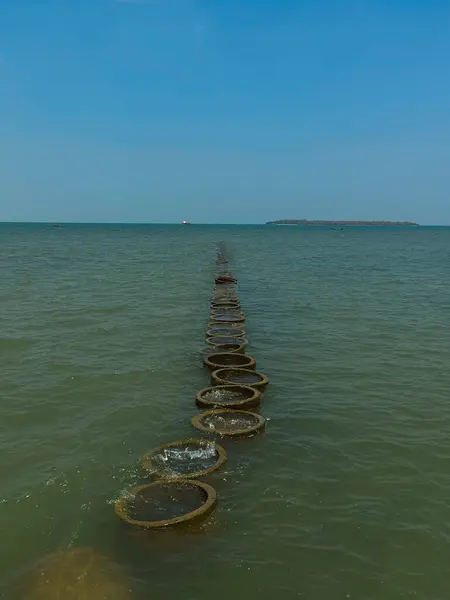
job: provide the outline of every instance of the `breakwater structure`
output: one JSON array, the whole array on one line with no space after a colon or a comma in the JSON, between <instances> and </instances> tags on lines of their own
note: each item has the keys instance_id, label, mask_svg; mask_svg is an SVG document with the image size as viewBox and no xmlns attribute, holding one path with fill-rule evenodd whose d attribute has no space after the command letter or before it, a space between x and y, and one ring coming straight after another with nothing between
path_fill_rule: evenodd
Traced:
<instances>
[{"instance_id":1,"label":"breakwater structure","mask_svg":"<svg viewBox=\"0 0 450 600\"><path fill-rule=\"evenodd\" d=\"M141 466L147 481L122 494L115 502L115 514L132 528L154 530L195 525L211 516L217 506L217 494L215 489L203 479L224 466L228 459L225 448L219 443L222 438L247 438L260 434L265 429L265 418L258 412L261 402L261 395L268 382L267 376L257 371L257 360L247 353L248 342L245 329L245 314L242 309L237 289L237 278L230 272L228 251L224 243L217 246L215 275L205 338L206 348L202 351L203 367L209 379L209 386L202 389L196 394L195 400L198 410L190 422L197 433L196 437L169 442L152 449L141 458Z\"/></svg>"}]
</instances>

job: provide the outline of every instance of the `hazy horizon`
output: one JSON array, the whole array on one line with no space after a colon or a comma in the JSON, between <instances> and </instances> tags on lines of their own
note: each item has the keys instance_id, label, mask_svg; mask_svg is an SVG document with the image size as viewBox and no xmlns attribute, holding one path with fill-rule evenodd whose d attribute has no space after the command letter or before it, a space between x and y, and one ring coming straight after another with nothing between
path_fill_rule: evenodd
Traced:
<instances>
[{"instance_id":1,"label":"hazy horizon","mask_svg":"<svg viewBox=\"0 0 450 600\"><path fill-rule=\"evenodd\" d=\"M242 223L224 222L189 222L186 224L180 221L169 221L165 222L161 221L67 221L63 220L27 221L22 221L14 220L12 221L0 221L1 225L15 224L34 225L110 225L167 225L202 226L255 226L278 225L283 225L283 223L255 222ZM370 223L385 222L395 224L396 222L383 219L374 219L369 221L362 219L308 219L308 221L315 221L344 222L356 223L359 222ZM427 224L411 222L407 220L402 220L397 223L411 223L412 226L429 227L449 227L450 224ZM274 219L271 221L278 221L286 219ZM301 227L301 225L292 224L292 226ZM302 220L300 219L288 219L286 220ZM313 225L306 225L309 227L315 226Z\"/></svg>"}]
</instances>

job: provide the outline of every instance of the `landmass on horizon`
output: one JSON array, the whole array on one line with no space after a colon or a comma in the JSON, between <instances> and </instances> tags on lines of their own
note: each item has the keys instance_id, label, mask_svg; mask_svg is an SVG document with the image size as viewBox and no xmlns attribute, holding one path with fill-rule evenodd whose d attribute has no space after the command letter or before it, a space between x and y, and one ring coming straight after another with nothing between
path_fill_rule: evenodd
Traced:
<instances>
[{"instance_id":1,"label":"landmass on horizon","mask_svg":"<svg viewBox=\"0 0 450 600\"><path fill-rule=\"evenodd\" d=\"M380 221L336 220L312 220L302 219L298 220L294 219L285 219L266 222L266 225L295 225L318 226L390 226L413 227L421 226L417 223L405 221L406 222L392 221Z\"/></svg>"}]
</instances>

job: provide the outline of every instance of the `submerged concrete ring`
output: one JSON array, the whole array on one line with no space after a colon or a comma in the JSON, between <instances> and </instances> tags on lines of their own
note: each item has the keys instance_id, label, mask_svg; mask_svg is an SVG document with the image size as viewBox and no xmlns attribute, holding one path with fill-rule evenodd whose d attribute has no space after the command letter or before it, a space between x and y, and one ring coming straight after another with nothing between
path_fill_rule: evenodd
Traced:
<instances>
[{"instance_id":1,"label":"submerged concrete ring","mask_svg":"<svg viewBox=\"0 0 450 600\"><path fill-rule=\"evenodd\" d=\"M261 432L265 427L265 418L256 413L248 411L227 409L212 409L204 412L199 415L194 416L191 420L193 426L205 433L211 434L215 434L226 437L242 437L251 436ZM206 417L225 415L245 416L253 418L256 423L244 428L232 430L222 430L210 427L204 424L203 421Z\"/></svg>"},{"instance_id":2,"label":"submerged concrete ring","mask_svg":"<svg viewBox=\"0 0 450 600\"><path fill-rule=\"evenodd\" d=\"M211 408L215 407L233 409L233 408L240 409L254 408L260 405L261 397L260 391L250 386L226 384L227 385L219 385L212 387L208 387L201 390L196 394L196 404L202 408ZM217 390L221 390L233 392L238 392L240 391L247 395L241 399L234 399L222 402L211 400L204 397L208 394Z\"/></svg>"},{"instance_id":3,"label":"submerged concrete ring","mask_svg":"<svg viewBox=\"0 0 450 600\"><path fill-rule=\"evenodd\" d=\"M232 344L236 343L243 347L248 346L248 341L244 338L237 338L234 336L213 336L205 338L206 343L212 346L216 346L218 347L223 345ZM221 352L218 349L217 352Z\"/></svg>"},{"instance_id":4,"label":"submerged concrete ring","mask_svg":"<svg viewBox=\"0 0 450 600\"><path fill-rule=\"evenodd\" d=\"M191 487L196 487L204 492L206 500L200 507L181 516L155 521L141 521L130 517L127 508L129 500L128 496L123 496L115 501L115 512L118 517L129 524L144 528L158 529L186 524L192 524L194 521L203 520L210 516L215 509L217 504L217 495L215 489L205 483L193 480L185 479L186 480L178 479L177 484L181 482L185 485ZM151 483L138 486L132 489L128 493L129 496L134 496L145 489L169 484L171 480L161 480Z\"/></svg>"},{"instance_id":5,"label":"submerged concrete ring","mask_svg":"<svg viewBox=\"0 0 450 600\"><path fill-rule=\"evenodd\" d=\"M240 309L240 303L236 301L236 302L228 300L224 300L226 301L212 301L211 304L211 309L214 311L223 311L221 312L233 311L238 312Z\"/></svg>"},{"instance_id":6,"label":"submerged concrete ring","mask_svg":"<svg viewBox=\"0 0 450 600\"><path fill-rule=\"evenodd\" d=\"M239 317L244 317L245 315L244 311L241 310L240 307L236 307L232 306L234 307L220 308L222 307L215 308L211 308L211 314L216 315L222 315L224 316L235 315Z\"/></svg>"},{"instance_id":7,"label":"submerged concrete ring","mask_svg":"<svg viewBox=\"0 0 450 600\"><path fill-rule=\"evenodd\" d=\"M223 294L213 293L211 300L211 304L229 304L229 303L233 304L240 305L240 302L238 297L236 293L231 293Z\"/></svg>"},{"instance_id":8,"label":"submerged concrete ring","mask_svg":"<svg viewBox=\"0 0 450 600\"><path fill-rule=\"evenodd\" d=\"M207 329L206 334L207 337L221 337L226 336L224 337L242 338L245 336L246 330L232 327L228 327L224 323L221 329ZM225 329L226 333L222 333ZM218 331L223 331L219 334Z\"/></svg>"},{"instance_id":9,"label":"submerged concrete ring","mask_svg":"<svg viewBox=\"0 0 450 600\"><path fill-rule=\"evenodd\" d=\"M223 322L234 322L236 323L245 321L245 313L241 311L231 310L222 310L212 310L210 313L210 318L212 321Z\"/></svg>"},{"instance_id":10,"label":"submerged concrete ring","mask_svg":"<svg viewBox=\"0 0 450 600\"><path fill-rule=\"evenodd\" d=\"M234 352L220 352L220 351L205 357L204 364L213 371L224 368L242 368L250 370L256 370L256 358L247 355Z\"/></svg>"},{"instance_id":11,"label":"submerged concrete ring","mask_svg":"<svg viewBox=\"0 0 450 600\"><path fill-rule=\"evenodd\" d=\"M222 307L228 307L228 306L236 308L240 306L240 301L236 298L232 298L214 299L214 297L211 301L211 305L215 307L221 308Z\"/></svg>"},{"instance_id":12,"label":"submerged concrete ring","mask_svg":"<svg viewBox=\"0 0 450 600\"><path fill-rule=\"evenodd\" d=\"M206 356L217 353L225 352L229 353L244 354L246 349L245 345L241 344L241 338L235 338L235 343L215 344L210 346L205 349L204 354ZM212 339L214 338L207 338L207 341Z\"/></svg>"},{"instance_id":13,"label":"submerged concrete ring","mask_svg":"<svg viewBox=\"0 0 450 600\"><path fill-rule=\"evenodd\" d=\"M225 378L225 374L230 371L235 372L238 374L253 376L257 375L260 379L259 381L251 382L242 382L242 385L245 385L259 389L265 387L269 382L268 377L262 373L253 370L242 368L229 367L225 367L212 372L211 379L213 387L215 385L232 384L241 385L240 381L233 382L232 380Z\"/></svg>"},{"instance_id":14,"label":"submerged concrete ring","mask_svg":"<svg viewBox=\"0 0 450 600\"><path fill-rule=\"evenodd\" d=\"M234 284L222 284L213 287L213 291L212 294L214 299L222 300L225 299L238 299L237 286Z\"/></svg>"},{"instance_id":15,"label":"submerged concrete ring","mask_svg":"<svg viewBox=\"0 0 450 600\"><path fill-rule=\"evenodd\" d=\"M208 329L210 330L226 328L229 329L237 329L242 330L243 326L244 327L243 323L235 322L225 322L227 323L215 321L214 320L210 322L209 322L207 326Z\"/></svg>"},{"instance_id":16,"label":"submerged concrete ring","mask_svg":"<svg viewBox=\"0 0 450 600\"><path fill-rule=\"evenodd\" d=\"M142 457L141 462L143 469L152 474L158 479L175 481L189 479L193 479L204 476L220 468L227 460L227 455L225 449L217 443L204 439L185 439L160 445L154 448ZM195 471L174 476L159 471L153 459L154 455L166 449L175 448L178 446L185 446L190 444L199 446L197 447L213 446L217 456L216 462L209 467Z\"/></svg>"},{"instance_id":17,"label":"submerged concrete ring","mask_svg":"<svg viewBox=\"0 0 450 600\"><path fill-rule=\"evenodd\" d=\"M215 322L226 323L230 322L235 323L242 323L245 321L245 317L243 313L231 313L228 315L221 313L214 313L214 312L210 314L210 320Z\"/></svg>"},{"instance_id":18,"label":"submerged concrete ring","mask_svg":"<svg viewBox=\"0 0 450 600\"><path fill-rule=\"evenodd\" d=\"M213 288L212 294L212 301L220 302L229 301L229 300L234 301L239 301L239 297L238 295L236 286L220 286Z\"/></svg>"}]
</instances>

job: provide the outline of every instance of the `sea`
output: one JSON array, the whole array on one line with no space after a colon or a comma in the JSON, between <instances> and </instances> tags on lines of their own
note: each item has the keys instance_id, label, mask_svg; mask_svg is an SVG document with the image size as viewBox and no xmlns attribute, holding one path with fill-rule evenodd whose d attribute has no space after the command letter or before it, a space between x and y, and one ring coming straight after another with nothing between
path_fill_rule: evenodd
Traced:
<instances>
[{"instance_id":1,"label":"sea","mask_svg":"<svg viewBox=\"0 0 450 600\"><path fill-rule=\"evenodd\" d=\"M49 554L88 547L118 567L126 581L127 598L177 600L273 599L448 600L450 532L450 228L219 226L2 224L0 230L0 596L8 600L41 597L23 594L22 586ZM114 500L145 480L139 458L158 444L203 435L190 424L197 412L195 393L210 384L210 374L202 365L217 246L225 242L246 319L248 352L271 382L262 396L261 413L267 420L263 435L224 443L229 457L225 467L204 480L217 490L218 506L214 517L190 531L144 532L126 527L114 513ZM111 599L94 591L79 598ZM61 586L67 575L61 567Z\"/></svg>"}]
</instances>

